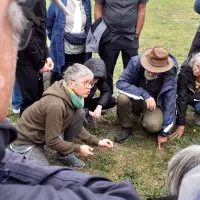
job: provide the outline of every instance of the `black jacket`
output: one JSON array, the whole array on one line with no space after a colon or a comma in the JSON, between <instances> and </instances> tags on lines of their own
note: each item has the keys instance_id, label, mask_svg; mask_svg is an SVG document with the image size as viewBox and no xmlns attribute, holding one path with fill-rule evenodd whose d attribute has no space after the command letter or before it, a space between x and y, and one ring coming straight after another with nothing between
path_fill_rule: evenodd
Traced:
<instances>
[{"instance_id":1,"label":"black jacket","mask_svg":"<svg viewBox=\"0 0 200 200\"><path fill-rule=\"evenodd\" d=\"M192 68L189 64L189 62L187 59L182 65L178 76L177 95L177 99L176 103L177 109L177 121L176 119L177 125L185 125L186 123L186 119L185 121L186 115L186 113L188 104L192 106L194 106L195 100L200 100L200 93L195 93L195 77L193 74Z\"/></svg>"},{"instance_id":2,"label":"black jacket","mask_svg":"<svg viewBox=\"0 0 200 200\"><path fill-rule=\"evenodd\" d=\"M110 88L107 83L107 77L105 65L103 61L104 60L102 60L98 58L92 58L88 60L84 65L90 69L93 73L94 74L94 78L99 78L98 82L97 82L91 90L90 94L89 95L85 100L85 101L89 100L93 98L95 94L97 89L100 91L100 98L98 104L98 105L102 105L103 107L107 107L106 106L112 97L112 93Z\"/></svg>"},{"instance_id":3,"label":"black jacket","mask_svg":"<svg viewBox=\"0 0 200 200\"><path fill-rule=\"evenodd\" d=\"M48 48L46 44L46 1L44 0L34 0L36 1L31 0L27 0L27 1L25 6L30 10L34 12L34 13L38 18L40 22L39 26L33 22L32 33L29 43L25 49L18 52L18 58L17 63L18 65L33 66L38 70L40 69L44 66L46 58L49 57L49 52ZM27 20L32 20L28 18L27 18Z\"/></svg>"}]
</instances>

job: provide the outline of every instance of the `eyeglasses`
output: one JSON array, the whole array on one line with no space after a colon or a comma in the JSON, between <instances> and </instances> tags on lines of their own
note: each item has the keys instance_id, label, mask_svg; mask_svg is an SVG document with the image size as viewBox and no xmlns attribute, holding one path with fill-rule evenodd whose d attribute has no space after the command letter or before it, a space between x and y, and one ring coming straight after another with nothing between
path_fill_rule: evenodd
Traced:
<instances>
[{"instance_id":1,"label":"eyeglasses","mask_svg":"<svg viewBox=\"0 0 200 200\"><path fill-rule=\"evenodd\" d=\"M199 71L200 71L200 66L196 64L194 64L194 68Z\"/></svg>"},{"instance_id":2,"label":"eyeglasses","mask_svg":"<svg viewBox=\"0 0 200 200\"><path fill-rule=\"evenodd\" d=\"M94 87L94 86L96 83L96 81L94 81L88 82L90 81L86 81L82 83L84 86L84 88L90 88Z\"/></svg>"}]
</instances>

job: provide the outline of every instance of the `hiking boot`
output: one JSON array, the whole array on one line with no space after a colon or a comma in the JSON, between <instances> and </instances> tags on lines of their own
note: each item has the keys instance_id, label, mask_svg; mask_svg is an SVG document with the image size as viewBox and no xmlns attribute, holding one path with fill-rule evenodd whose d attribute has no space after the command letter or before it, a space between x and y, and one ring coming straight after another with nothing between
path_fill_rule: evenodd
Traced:
<instances>
[{"instance_id":1,"label":"hiking boot","mask_svg":"<svg viewBox=\"0 0 200 200\"><path fill-rule=\"evenodd\" d=\"M95 118L94 118L89 115L89 116L86 117L85 120L86 125L93 126L97 125L96 124L96 122Z\"/></svg>"},{"instance_id":2,"label":"hiking boot","mask_svg":"<svg viewBox=\"0 0 200 200\"><path fill-rule=\"evenodd\" d=\"M132 132L131 129L132 128L126 128L122 127L121 131L119 132L117 136L115 136L115 142L120 143L124 142L129 136Z\"/></svg>"},{"instance_id":3,"label":"hiking boot","mask_svg":"<svg viewBox=\"0 0 200 200\"><path fill-rule=\"evenodd\" d=\"M195 119L195 124L198 126L200 126L200 116L194 112L193 115L194 121Z\"/></svg>"},{"instance_id":4,"label":"hiking boot","mask_svg":"<svg viewBox=\"0 0 200 200\"><path fill-rule=\"evenodd\" d=\"M69 154L65 155L63 154L57 153L57 157L61 162L67 166L72 168L76 167L77 168L83 168L85 165L85 163L81 160L77 158L74 154Z\"/></svg>"}]
</instances>

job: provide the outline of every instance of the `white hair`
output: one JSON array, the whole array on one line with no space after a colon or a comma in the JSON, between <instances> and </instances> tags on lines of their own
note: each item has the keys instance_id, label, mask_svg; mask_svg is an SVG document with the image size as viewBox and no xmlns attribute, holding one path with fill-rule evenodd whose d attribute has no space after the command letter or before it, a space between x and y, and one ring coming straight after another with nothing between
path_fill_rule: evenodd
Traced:
<instances>
[{"instance_id":1,"label":"white hair","mask_svg":"<svg viewBox=\"0 0 200 200\"><path fill-rule=\"evenodd\" d=\"M9 5L7 14L11 25L12 31L12 33L14 45L18 45L20 41L20 37L23 32L24 28L26 25L26 20L23 13L21 6L18 4L22 4L27 0L13 0Z\"/></svg>"},{"instance_id":2,"label":"white hair","mask_svg":"<svg viewBox=\"0 0 200 200\"><path fill-rule=\"evenodd\" d=\"M180 151L174 156L173 156L168 165L168 169L166 175L166 185L169 195L178 195L180 186L183 178L187 172L188 172L196 166L200 164L200 145L192 145Z\"/></svg>"},{"instance_id":3,"label":"white hair","mask_svg":"<svg viewBox=\"0 0 200 200\"><path fill-rule=\"evenodd\" d=\"M189 64L191 67L195 67L194 66L197 61L200 65L200 53L195 53L197 54L193 54L190 61L189 60Z\"/></svg>"},{"instance_id":4,"label":"white hair","mask_svg":"<svg viewBox=\"0 0 200 200\"><path fill-rule=\"evenodd\" d=\"M64 75L63 77L67 84L70 80L72 80L76 82L82 77L89 77L93 78L94 76L91 70L86 67L86 66L76 63L73 65L68 67L66 71L65 70Z\"/></svg>"}]
</instances>

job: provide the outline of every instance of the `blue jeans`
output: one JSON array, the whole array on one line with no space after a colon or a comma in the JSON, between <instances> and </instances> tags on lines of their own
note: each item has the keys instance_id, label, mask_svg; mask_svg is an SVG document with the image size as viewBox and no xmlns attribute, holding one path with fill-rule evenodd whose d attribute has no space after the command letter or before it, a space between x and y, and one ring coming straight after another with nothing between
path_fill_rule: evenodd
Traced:
<instances>
[{"instance_id":1,"label":"blue jeans","mask_svg":"<svg viewBox=\"0 0 200 200\"><path fill-rule=\"evenodd\" d=\"M195 102L195 113L200 116L200 102L198 101L199 102Z\"/></svg>"},{"instance_id":2,"label":"blue jeans","mask_svg":"<svg viewBox=\"0 0 200 200\"><path fill-rule=\"evenodd\" d=\"M12 104L13 108L17 110L21 108L20 107L22 101L22 97L19 86L17 80L15 80L15 81L12 93Z\"/></svg>"}]
</instances>

